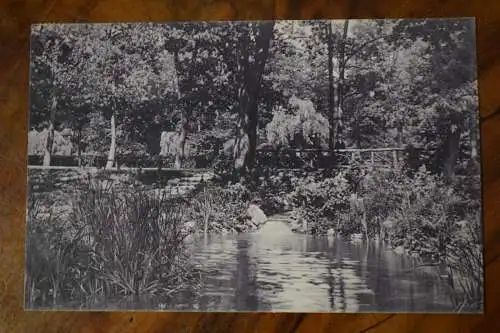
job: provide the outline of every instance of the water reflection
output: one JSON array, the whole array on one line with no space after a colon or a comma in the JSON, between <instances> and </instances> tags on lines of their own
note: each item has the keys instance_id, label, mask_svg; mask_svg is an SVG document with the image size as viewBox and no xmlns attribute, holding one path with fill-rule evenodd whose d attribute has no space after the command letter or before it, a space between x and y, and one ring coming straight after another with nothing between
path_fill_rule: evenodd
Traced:
<instances>
[{"instance_id":1,"label":"water reflection","mask_svg":"<svg viewBox=\"0 0 500 333\"><path fill-rule=\"evenodd\" d=\"M202 241L195 241L192 249L194 258L207 273L204 277L201 296L188 302L184 299L168 303L167 308L176 308L218 311L273 311L316 312L329 311L342 312L405 311L451 311L452 308L444 289L436 277L417 272L413 269L414 263L410 258L393 253L390 249L376 243L351 244L339 238L306 236L287 232L273 233L261 232L243 235L210 235L206 243Z\"/></svg>"}]
</instances>

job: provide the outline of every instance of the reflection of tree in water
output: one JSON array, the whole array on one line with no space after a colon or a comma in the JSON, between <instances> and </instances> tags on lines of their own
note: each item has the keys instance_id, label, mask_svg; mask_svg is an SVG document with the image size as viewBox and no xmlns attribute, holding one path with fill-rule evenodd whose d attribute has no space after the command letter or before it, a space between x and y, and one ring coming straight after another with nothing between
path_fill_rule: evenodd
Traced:
<instances>
[{"instance_id":1,"label":"reflection of tree in water","mask_svg":"<svg viewBox=\"0 0 500 333\"><path fill-rule=\"evenodd\" d=\"M433 306L438 307L440 291L433 280L426 284L412 271L404 273L412 268L407 258L396 255L384 246L373 243L351 244L340 238L312 237L302 235L279 237L258 234L254 235L239 235L235 237L222 236L210 237L206 247L201 241L196 256L197 260L206 272L203 278L203 287L195 302L188 305L182 301L183 308L213 311L218 310L257 311L283 310L356 312L361 311L384 311L398 309L426 309Z\"/></svg>"},{"instance_id":2,"label":"reflection of tree in water","mask_svg":"<svg viewBox=\"0 0 500 333\"><path fill-rule=\"evenodd\" d=\"M375 309L379 311L405 311L432 310L433 307L446 306L446 300L443 301L443 295L439 288L439 282L431 276L420 275L415 269L413 259L406 256L397 255L393 251L382 244L378 244L374 242L357 246L351 244L351 250L354 258L360 258L360 264L356 270L369 289L374 292L370 295L363 295L360 300L369 309Z\"/></svg>"},{"instance_id":3,"label":"reflection of tree in water","mask_svg":"<svg viewBox=\"0 0 500 333\"><path fill-rule=\"evenodd\" d=\"M354 258L359 259L359 264L354 267L356 273L367 285L367 289L375 290L382 282L378 273L373 277L371 268L378 267L377 272L381 269L383 270L383 263L380 259L379 243L369 243L367 244L351 245L351 252ZM368 305L370 309L377 309L379 294L374 292L368 295L366 294L361 296L360 300L363 305ZM374 283L370 283L370 281L375 281Z\"/></svg>"},{"instance_id":4,"label":"reflection of tree in water","mask_svg":"<svg viewBox=\"0 0 500 333\"><path fill-rule=\"evenodd\" d=\"M342 262L342 253L341 242L334 242L330 244L332 248L328 252L328 256L329 264L327 268L328 273L327 282L329 286L329 300L331 309L340 310L344 311L346 309L345 298L345 289L344 282L342 276L342 269L339 269L339 263ZM333 272L339 272L338 276Z\"/></svg>"},{"instance_id":5,"label":"reflection of tree in water","mask_svg":"<svg viewBox=\"0 0 500 333\"><path fill-rule=\"evenodd\" d=\"M246 239L238 239L237 244L237 264L235 272L235 299L235 310L253 311L260 310L259 304L259 300L257 292L257 278L256 274L257 270L256 263L251 258L248 252L249 252L250 242Z\"/></svg>"},{"instance_id":6,"label":"reflection of tree in water","mask_svg":"<svg viewBox=\"0 0 500 333\"><path fill-rule=\"evenodd\" d=\"M189 299L190 304L190 309L209 310L229 309L233 307L234 272L237 268L236 260L235 256L236 244L232 238L224 237L217 235L210 235L205 239L196 239L193 251L193 259L199 264L202 271L202 275L201 290L196 293L196 296Z\"/></svg>"},{"instance_id":7,"label":"reflection of tree in water","mask_svg":"<svg viewBox=\"0 0 500 333\"><path fill-rule=\"evenodd\" d=\"M369 295L362 295L361 302L370 309L385 310L392 306L391 304L394 300L393 293L394 291L391 284L390 277L397 273L398 266L396 262L388 261L384 254L385 248L379 244L374 242L367 243L369 244L350 245L353 257L359 259L360 264L356 266L355 271L367 285L368 288L374 292Z\"/></svg>"}]
</instances>

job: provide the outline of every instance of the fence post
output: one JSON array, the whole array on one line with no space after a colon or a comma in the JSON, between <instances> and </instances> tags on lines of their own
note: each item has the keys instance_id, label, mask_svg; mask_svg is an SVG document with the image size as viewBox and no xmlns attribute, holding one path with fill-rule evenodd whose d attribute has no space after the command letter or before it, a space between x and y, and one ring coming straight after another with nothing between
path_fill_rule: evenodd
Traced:
<instances>
[{"instance_id":1,"label":"fence post","mask_svg":"<svg viewBox=\"0 0 500 333\"><path fill-rule=\"evenodd\" d=\"M374 151L371 151L370 155L371 157L371 164L374 165Z\"/></svg>"},{"instance_id":2,"label":"fence post","mask_svg":"<svg viewBox=\"0 0 500 333\"><path fill-rule=\"evenodd\" d=\"M397 150L393 150L393 161L394 167L397 167L398 165L398 161Z\"/></svg>"}]
</instances>

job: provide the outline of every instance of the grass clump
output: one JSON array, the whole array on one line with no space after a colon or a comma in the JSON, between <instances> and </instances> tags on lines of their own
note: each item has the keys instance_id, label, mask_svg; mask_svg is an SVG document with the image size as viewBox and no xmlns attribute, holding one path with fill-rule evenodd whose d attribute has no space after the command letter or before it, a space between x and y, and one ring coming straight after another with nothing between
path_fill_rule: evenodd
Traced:
<instances>
[{"instance_id":1,"label":"grass clump","mask_svg":"<svg viewBox=\"0 0 500 333\"><path fill-rule=\"evenodd\" d=\"M75 192L69 214L64 218L45 213L41 214L35 197L30 195L28 225L26 292L26 302L29 307L52 307L62 305L77 304L81 307L90 307L122 298L146 295L171 296L177 292L196 287L199 277L189 260L184 244L186 235L183 231L183 211L179 205L171 203L165 196L152 196L141 191L121 189L117 191L110 185L103 185L100 181L89 180L84 187Z\"/></svg>"},{"instance_id":2,"label":"grass clump","mask_svg":"<svg viewBox=\"0 0 500 333\"><path fill-rule=\"evenodd\" d=\"M243 232L252 230L256 228L246 216L246 212L251 200L250 192L243 186L239 184L227 185L224 187L217 185L207 186L193 197L186 205L186 210L191 221L194 221L196 231L207 233L234 232Z\"/></svg>"}]
</instances>

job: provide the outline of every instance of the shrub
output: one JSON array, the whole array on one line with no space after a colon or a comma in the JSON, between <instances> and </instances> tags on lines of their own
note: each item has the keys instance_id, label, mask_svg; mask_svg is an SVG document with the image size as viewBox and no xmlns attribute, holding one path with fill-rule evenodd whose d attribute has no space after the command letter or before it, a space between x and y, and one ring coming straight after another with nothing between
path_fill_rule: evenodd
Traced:
<instances>
[{"instance_id":1,"label":"shrub","mask_svg":"<svg viewBox=\"0 0 500 333\"><path fill-rule=\"evenodd\" d=\"M261 168L256 168L253 173L251 178L247 179L245 186L250 191L251 201L256 204L259 205L266 215L272 215L277 213L281 213L288 209L289 204L286 200L286 196L293 191L292 177L289 173L283 172L275 173L266 166Z\"/></svg>"},{"instance_id":2,"label":"shrub","mask_svg":"<svg viewBox=\"0 0 500 333\"><path fill-rule=\"evenodd\" d=\"M224 188L217 186L206 187L192 198L187 208L189 219L193 221L196 225L196 229L200 231L206 231L208 233L224 231L237 231L235 232L246 231L253 227L245 219L245 214L250 198L250 193L241 183Z\"/></svg>"},{"instance_id":3,"label":"shrub","mask_svg":"<svg viewBox=\"0 0 500 333\"><path fill-rule=\"evenodd\" d=\"M400 246L424 259L443 264L447 269L449 276L447 280L453 300L459 311L481 310L483 305L483 264L480 216L480 183L478 178L473 176L456 177L452 183L446 183L422 167L411 177L399 171L385 174L375 172L366 184L365 195L369 220L391 221L389 240L393 246Z\"/></svg>"},{"instance_id":4,"label":"shrub","mask_svg":"<svg viewBox=\"0 0 500 333\"><path fill-rule=\"evenodd\" d=\"M164 196L152 197L141 191L121 191L118 195L112 188L108 189L98 186L90 185L88 189L82 193L74 204L74 217L77 228L85 228L90 241L88 245L94 254L93 267L107 283L107 287L121 294L136 294L170 292L178 288L186 268L183 256L183 241L185 236L182 232L182 210L178 207L171 205Z\"/></svg>"},{"instance_id":5,"label":"shrub","mask_svg":"<svg viewBox=\"0 0 500 333\"><path fill-rule=\"evenodd\" d=\"M449 241L449 236L453 229L453 212L450 208L457 198L452 188L446 187L444 183L422 166L412 177L398 169L387 173L377 172L365 180L362 193L365 199L370 234L380 234L384 221L394 221L389 225L385 224L387 231L386 235L393 246L401 246L412 252L438 260L444 253L444 247Z\"/></svg>"},{"instance_id":6,"label":"shrub","mask_svg":"<svg viewBox=\"0 0 500 333\"><path fill-rule=\"evenodd\" d=\"M349 209L349 185L345 177L344 173L340 172L333 178L329 178L321 180L305 179L299 184L294 192L290 196L294 207L298 212L301 218L307 220L308 228L307 232L316 233L324 233L328 228L335 227L334 220Z\"/></svg>"},{"instance_id":7,"label":"shrub","mask_svg":"<svg viewBox=\"0 0 500 333\"><path fill-rule=\"evenodd\" d=\"M233 156L222 154L216 161L213 166L215 174L216 174L222 179L226 181L234 177L233 176L234 161L232 157Z\"/></svg>"}]
</instances>

